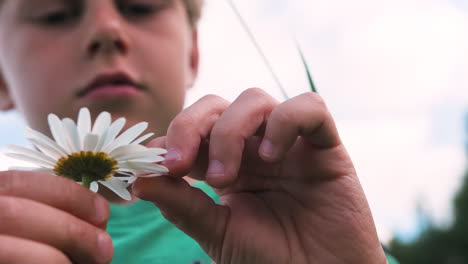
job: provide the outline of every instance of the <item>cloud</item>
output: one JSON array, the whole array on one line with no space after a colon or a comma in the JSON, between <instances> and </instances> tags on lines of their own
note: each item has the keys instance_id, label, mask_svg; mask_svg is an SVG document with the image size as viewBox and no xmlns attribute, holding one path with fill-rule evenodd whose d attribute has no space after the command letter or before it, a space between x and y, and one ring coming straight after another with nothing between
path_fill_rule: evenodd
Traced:
<instances>
[{"instance_id":1,"label":"cloud","mask_svg":"<svg viewBox=\"0 0 468 264\"><path fill-rule=\"evenodd\" d=\"M448 223L451 219L451 199L459 184L464 171L465 159L463 146L432 146L428 143L431 137L430 129L432 121L422 116L393 119L383 119L379 121L370 122L366 120L358 120L340 121L339 126L342 137L353 160L371 206L382 240L387 242L394 231L408 231L415 232L415 216L416 202L421 201L438 224Z\"/></svg>"},{"instance_id":2,"label":"cloud","mask_svg":"<svg viewBox=\"0 0 468 264\"><path fill-rule=\"evenodd\" d=\"M343 95L339 98L330 95L335 104L345 107L353 107L357 104L370 108L397 109L404 111L426 108L449 91L458 97L463 86L456 80L467 74L468 52L465 47L468 43L468 26L466 13L447 1L378 1L362 0L344 3L343 1L295 1L296 6L292 11L295 17L311 22L307 25L320 25L314 26L300 27L304 41L320 49L310 49L309 58L316 63L316 72L322 86L332 93ZM326 43L314 44L323 38L329 44L327 49ZM468 99L467 93L464 93L465 103ZM323 28L330 30L325 32Z\"/></svg>"}]
</instances>

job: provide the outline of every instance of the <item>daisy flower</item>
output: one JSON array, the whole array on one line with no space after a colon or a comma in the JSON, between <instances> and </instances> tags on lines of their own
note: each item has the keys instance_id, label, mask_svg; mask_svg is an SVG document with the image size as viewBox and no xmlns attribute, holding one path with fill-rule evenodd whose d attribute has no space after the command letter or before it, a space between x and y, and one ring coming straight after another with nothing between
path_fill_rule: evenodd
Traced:
<instances>
[{"instance_id":1,"label":"daisy flower","mask_svg":"<svg viewBox=\"0 0 468 264\"><path fill-rule=\"evenodd\" d=\"M138 177L150 177L163 175L168 173L168 168L154 163L163 161L166 150L159 148L148 148L140 144L155 134L151 133L140 136L148 126L148 122L141 122L121 133L126 121L123 117L111 123L111 115L107 112L102 112L92 125L90 112L86 107L79 110L77 124L70 118L59 119L55 114L48 115L48 121L53 139L41 133L30 128L26 128L25 137L35 146L37 150L14 145L8 145L7 156L35 164L40 167L17 167L9 169L43 172L54 174L71 179L96 192L98 191L98 183L108 188L125 200L131 200L131 195L126 188Z\"/></svg>"}]
</instances>

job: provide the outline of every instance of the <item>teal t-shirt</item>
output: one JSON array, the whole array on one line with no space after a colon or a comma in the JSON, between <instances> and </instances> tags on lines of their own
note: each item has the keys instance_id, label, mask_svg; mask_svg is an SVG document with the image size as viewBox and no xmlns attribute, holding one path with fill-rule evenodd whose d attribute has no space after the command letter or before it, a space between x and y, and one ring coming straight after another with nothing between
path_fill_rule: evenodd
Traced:
<instances>
[{"instance_id":1,"label":"teal t-shirt","mask_svg":"<svg viewBox=\"0 0 468 264\"><path fill-rule=\"evenodd\" d=\"M184 233L175 227L162 216L158 208L151 203L140 200L128 205L111 205L111 215L108 223L107 230L111 236L114 244L114 258L111 264L165 264L169 263L178 264L210 264L211 260L207 255L195 241ZM211 188L202 182L192 185L201 189L217 202L219 202L219 198Z\"/></svg>"},{"instance_id":2,"label":"teal t-shirt","mask_svg":"<svg viewBox=\"0 0 468 264\"><path fill-rule=\"evenodd\" d=\"M152 203L143 201L138 201L128 205L111 205L111 216L107 226L107 230L113 239L115 251L112 264L165 264L169 263L174 264L210 264L211 260L196 242L184 233L175 227L163 217L158 209ZM220 198L211 188L202 182L192 185L201 189L218 203ZM387 256L390 264L399 264L391 256Z\"/></svg>"}]
</instances>

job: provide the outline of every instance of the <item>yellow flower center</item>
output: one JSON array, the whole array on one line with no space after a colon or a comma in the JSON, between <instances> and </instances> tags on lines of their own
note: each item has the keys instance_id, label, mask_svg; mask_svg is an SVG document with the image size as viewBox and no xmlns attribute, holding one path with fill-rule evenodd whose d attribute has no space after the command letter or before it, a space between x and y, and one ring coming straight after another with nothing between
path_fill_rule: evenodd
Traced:
<instances>
[{"instance_id":1,"label":"yellow flower center","mask_svg":"<svg viewBox=\"0 0 468 264\"><path fill-rule=\"evenodd\" d=\"M78 182L82 182L91 180L94 181L103 181L107 180L113 176L118 168L118 164L116 160L110 157L107 153L102 152L82 151L81 152L73 153L58 160L53 170L58 175L66 177Z\"/></svg>"}]
</instances>

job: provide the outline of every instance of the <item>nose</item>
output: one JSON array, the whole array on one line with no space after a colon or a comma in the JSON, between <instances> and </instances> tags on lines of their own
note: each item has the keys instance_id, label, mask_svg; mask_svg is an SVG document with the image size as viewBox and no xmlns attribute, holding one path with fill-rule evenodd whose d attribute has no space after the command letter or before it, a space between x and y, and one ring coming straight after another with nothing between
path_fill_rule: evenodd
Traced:
<instances>
[{"instance_id":1,"label":"nose","mask_svg":"<svg viewBox=\"0 0 468 264\"><path fill-rule=\"evenodd\" d=\"M93 5L88 7L90 9L85 20L83 30L86 30L85 47L85 51L88 58L103 57L108 59L118 55L125 55L128 51L129 42L125 28L125 25L120 15L116 9L112 4L113 1L93 1Z\"/></svg>"}]
</instances>

